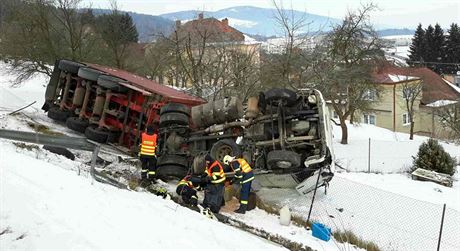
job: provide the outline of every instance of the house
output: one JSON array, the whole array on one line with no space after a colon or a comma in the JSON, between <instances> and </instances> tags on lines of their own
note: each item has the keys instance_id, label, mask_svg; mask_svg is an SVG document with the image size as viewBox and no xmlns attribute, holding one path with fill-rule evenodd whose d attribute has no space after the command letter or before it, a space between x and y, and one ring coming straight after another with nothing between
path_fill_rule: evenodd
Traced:
<instances>
[{"instance_id":1,"label":"house","mask_svg":"<svg viewBox=\"0 0 460 251\"><path fill-rule=\"evenodd\" d=\"M195 69L192 70L194 80L187 74L184 78L180 78L177 73L166 74L166 83L170 85L185 87L191 87L195 85L205 86L208 91L219 85L223 87L228 79L225 79L226 73L233 72L231 67L226 64L232 56L244 54L254 64L259 64L260 60L260 43L245 35L240 31L230 26L227 18L220 20L212 17L208 18L204 18L203 13L200 13L197 19L183 23L179 20L176 21L175 30L171 35L169 39L175 43L186 62L181 64ZM170 72L174 72L176 68L172 68ZM242 56L240 58L245 59L246 57Z\"/></svg>"},{"instance_id":2,"label":"house","mask_svg":"<svg viewBox=\"0 0 460 251\"><path fill-rule=\"evenodd\" d=\"M446 129L442 128L440 118L437 117L436 109L445 106L450 105L460 100L460 93L448 83L442 79L439 75L427 68L402 68L390 65L387 65L380 68L373 73L373 78L376 84L380 86L382 91L380 92L379 97L374 93L368 93L365 98L376 101L371 106L370 110L361 114L361 122L371 124L398 132L410 133L410 114L406 101L413 99L414 134L424 135L434 137L442 137L447 135Z\"/></svg>"}]
</instances>

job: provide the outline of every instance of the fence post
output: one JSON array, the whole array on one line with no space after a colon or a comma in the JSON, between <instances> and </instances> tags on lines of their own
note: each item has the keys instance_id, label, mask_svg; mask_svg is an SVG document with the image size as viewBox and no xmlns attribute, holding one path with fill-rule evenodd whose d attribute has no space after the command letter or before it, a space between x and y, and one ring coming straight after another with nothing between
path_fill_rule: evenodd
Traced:
<instances>
[{"instance_id":1,"label":"fence post","mask_svg":"<svg viewBox=\"0 0 460 251\"><path fill-rule=\"evenodd\" d=\"M443 205L443 209L441 221L440 229L438 241L437 250L438 251L440 250L440 246L441 242L442 234L444 219L445 215L446 205L446 204Z\"/></svg>"},{"instance_id":2,"label":"fence post","mask_svg":"<svg viewBox=\"0 0 460 251\"><path fill-rule=\"evenodd\" d=\"M368 145L368 173L370 173L370 168L371 156L370 158L371 150L371 138L369 138Z\"/></svg>"},{"instance_id":3,"label":"fence post","mask_svg":"<svg viewBox=\"0 0 460 251\"><path fill-rule=\"evenodd\" d=\"M318 177L317 175L317 180L316 182L314 191L311 204L310 207L307 219L307 224L310 220L311 212L312 212L313 204L315 199L316 193L318 186L319 181L322 171L322 166L319 170Z\"/></svg>"}]
</instances>

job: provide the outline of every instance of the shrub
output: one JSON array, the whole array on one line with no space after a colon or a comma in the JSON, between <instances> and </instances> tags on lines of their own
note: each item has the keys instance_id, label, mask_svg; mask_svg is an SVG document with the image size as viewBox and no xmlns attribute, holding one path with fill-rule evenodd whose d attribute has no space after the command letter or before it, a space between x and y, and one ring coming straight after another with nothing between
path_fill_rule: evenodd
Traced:
<instances>
[{"instance_id":1,"label":"shrub","mask_svg":"<svg viewBox=\"0 0 460 251\"><path fill-rule=\"evenodd\" d=\"M451 175L455 173L454 165L455 167L455 161L442 147L437 140L431 138L426 142L422 143L419 148L417 155L413 161L413 169L421 168Z\"/></svg>"}]
</instances>

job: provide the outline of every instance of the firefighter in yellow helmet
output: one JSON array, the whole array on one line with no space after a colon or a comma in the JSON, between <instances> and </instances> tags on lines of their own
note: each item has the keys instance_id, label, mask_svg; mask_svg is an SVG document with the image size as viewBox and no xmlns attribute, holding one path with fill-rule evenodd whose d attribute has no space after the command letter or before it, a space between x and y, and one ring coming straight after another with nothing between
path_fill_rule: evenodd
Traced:
<instances>
[{"instance_id":1,"label":"firefighter in yellow helmet","mask_svg":"<svg viewBox=\"0 0 460 251\"><path fill-rule=\"evenodd\" d=\"M143 132L141 136L141 145L139 155L140 160L142 164L141 177L142 182L143 181L149 180L154 181L156 174L156 166L157 160L156 156L157 138L158 137L154 130L154 126L150 125L146 127L146 132Z\"/></svg>"},{"instance_id":2,"label":"firefighter in yellow helmet","mask_svg":"<svg viewBox=\"0 0 460 251\"><path fill-rule=\"evenodd\" d=\"M249 196L251 189L251 184L255 177L251 167L245 159L241 158L237 158L227 155L223 158L223 163L230 166L233 170L235 174L235 180L241 184L240 201L240 208L235 211L236 213L245 214L247 207Z\"/></svg>"}]
</instances>

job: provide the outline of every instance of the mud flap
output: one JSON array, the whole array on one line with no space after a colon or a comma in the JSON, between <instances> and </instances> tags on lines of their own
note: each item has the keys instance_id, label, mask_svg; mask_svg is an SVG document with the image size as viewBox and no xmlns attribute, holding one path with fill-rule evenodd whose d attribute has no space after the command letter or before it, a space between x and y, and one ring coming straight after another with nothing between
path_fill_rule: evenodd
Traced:
<instances>
[{"instance_id":1,"label":"mud flap","mask_svg":"<svg viewBox=\"0 0 460 251\"><path fill-rule=\"evenodd\" d=\"M325 185L332 179L333 173L324 171L324 169L321 174L318 173L322 170L320 168L316 171L310 176L296 186L296 190L301 194L303 195L307 194L315 189L315 186L318 179L318 175L320 175L318 183L318 188L324 185Z\"/></svg>"}]
</instances>

